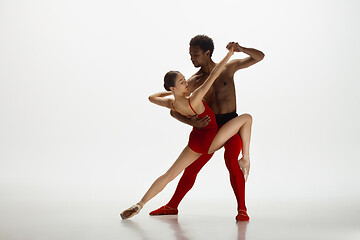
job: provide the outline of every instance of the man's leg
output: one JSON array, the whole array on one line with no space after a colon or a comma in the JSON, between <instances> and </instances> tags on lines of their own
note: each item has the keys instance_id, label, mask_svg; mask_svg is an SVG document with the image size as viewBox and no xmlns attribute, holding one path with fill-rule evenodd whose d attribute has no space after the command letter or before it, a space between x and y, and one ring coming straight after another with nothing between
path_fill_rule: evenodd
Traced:
<instances>
[{"instance_id":1,"label":"man's leg","mask_svg":"<svg viewBox=\"0 0 360 240\"><path fill-rule=\"evenodd\" d=\"M161 207L158 209L151 212L150 211L150 215L164 215L177 214L178 210L177 209L179 204L187 193L193 186L195 182L197 175L204 165L209 161L213 154L202 154L199 158L185 169L183 174L178 184L175 192L170 201L166 205Z\"/></svg>"},{"instance_id":2,"label":"man's leg","mask_svg":"<svg viewBox=\"0 0 360 240\"><path fill-rule=\"evenodd\" d=\"M249 219L246 212L247 210L245 203L245 181L243 173L240 168L238 161L238 157L240 153L242 146L242 142L239 134L235 134L233 137L228 140L224 146L225 150L224 156L226 165L228 169L230 177L230 181L237 200L238 206L238 215L236 218L237 221L248 221Z\"/></svg>"}]
</instances>

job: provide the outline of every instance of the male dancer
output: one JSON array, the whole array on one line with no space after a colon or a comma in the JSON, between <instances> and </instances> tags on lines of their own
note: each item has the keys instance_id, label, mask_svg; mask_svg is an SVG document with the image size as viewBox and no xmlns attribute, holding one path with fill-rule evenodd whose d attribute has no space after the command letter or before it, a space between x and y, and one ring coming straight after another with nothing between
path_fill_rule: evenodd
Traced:
<instances>
[{"instance_id":1,"label":"male dancer","mask_svg":"<svg viewBox=\"0 0 360 240\"><path fill-rule=\"evenodd\" d=\"M246 58L233 60L228 63L222 73L215 81L211 88L203 99L213 111L216 115L216 120L219 128L233 118L237 117L236 108L236 100L234 80L233 78L236 71L240 69L246 68L262 60L264 56L262 52L255 49L242 47L236 43L236 52L242 52L250 56ZM230 175L230 181L236 197L238 205L238 213L236 217L236 221L249 221L249 217L247 214L247 209L245 203L245 183L250 165L250 157L244 154L242 158L238 163L238 157L242 146L242 142L238 133L226 142L224 156L226 165ZM188 81L188 86L191 92L201 86L216 65L211 58L214 49L213 40L205 35L198 35L190 40L190 52L191 60L195 67L200 67L200 70L191 77ZM197 160L185 169L174 194L170 201L165 205L156 210L150 212L150 215L173 215L178 213L178 206L180 202L186 194L193 186L197 175L204 165L209 161L213 154L203 154ZM206 126L209 120L207 117L200 120L195 118L187 118L174 111L170 111L172 116L182 122L199 128ZM241 171L239 164L243 167Z\"/></svg>"}]
</instances>

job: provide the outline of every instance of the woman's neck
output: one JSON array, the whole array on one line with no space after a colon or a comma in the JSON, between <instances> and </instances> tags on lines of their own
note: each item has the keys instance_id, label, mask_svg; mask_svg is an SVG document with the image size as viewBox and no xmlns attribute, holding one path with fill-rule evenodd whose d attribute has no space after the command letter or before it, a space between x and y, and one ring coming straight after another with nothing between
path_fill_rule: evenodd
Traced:
<instances>
[{"instance_id":1,"label":"woman's neck","mask_svg":"<svg viewBox=\"0 0 360 240\"><path fill-rule=\"evenodd\" d=\"M179 101L184 100L189 98L189 96L184 93L182 94L174 94L174 97L176 101Z\"/></svg>"}]
</instances>

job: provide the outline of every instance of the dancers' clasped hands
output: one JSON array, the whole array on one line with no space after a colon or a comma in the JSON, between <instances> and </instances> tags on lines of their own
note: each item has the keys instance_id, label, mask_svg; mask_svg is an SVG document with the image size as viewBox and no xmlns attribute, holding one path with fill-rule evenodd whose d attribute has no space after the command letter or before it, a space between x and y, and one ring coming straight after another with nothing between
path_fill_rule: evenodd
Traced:
<instances>
[{"instance_id":1,"label":"dancers' clasped hands","mask_svg":"<svg viewBox=\"0 0 360 240\"><path fill-rule=\"evenodd\" d=\"M226 47L228 50L231 50L231 47L233 47L233 51L236 52L243 52L243 48L237 43L239 42L229 42Z\"/></svg>"}]
</instances>

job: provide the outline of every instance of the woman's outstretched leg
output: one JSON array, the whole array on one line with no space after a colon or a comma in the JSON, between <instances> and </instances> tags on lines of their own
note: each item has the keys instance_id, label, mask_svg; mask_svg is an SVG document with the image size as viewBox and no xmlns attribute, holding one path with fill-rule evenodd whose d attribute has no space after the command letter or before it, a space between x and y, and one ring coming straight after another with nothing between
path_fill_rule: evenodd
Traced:
<instances>
[{"instance_id":1,"label":"woman's outstretched leg","mask_svg":"<svg viewBox=\"0 0 360 240\"><path fill-rule=\"evenodd\" d=\"M217 133L209 149L208 153L210 154L219 149L235 134L239 133L243 144L242 149L242 153L243 157L239 161L240 168L243 172L245 177L246 182L250 166L249 150L251 134L252 118L250 114L243 114L235 118L234 118L222 126Z\"/></svg>"},{"instance_id":2,"label":"woman's outstretched leg","mask_svg":"<svg viewBox=\"0 0 360 240\"><path fill-rule=\"evenodd\" d=\"M178 207L180 203L187 193L193 186L198 174L204 165L209 161L213 154L202 154L200 157L185 169L182 176L179 181L176 189L172 197L169 202L165 205L149 213L149 215L153 216L160 215L178 215Z\"/></svg>"},{"instance_id":3,"label":"woman's outstretched leg","mask_svg":"<svg viewBox=\"0 0 360 240\"><path fill-rule=\"evenodd\" d=\"M120 214L123 219L129 218L137 214L146 203L164 189L166 185L179 175L183 170L197 159L201 154L192 151L187 145L174 163L166 173L161 176L157 179L155 181L148 190L143 197L139 203L135 205L124 211Z\"/></svg>"}]
</instances>

